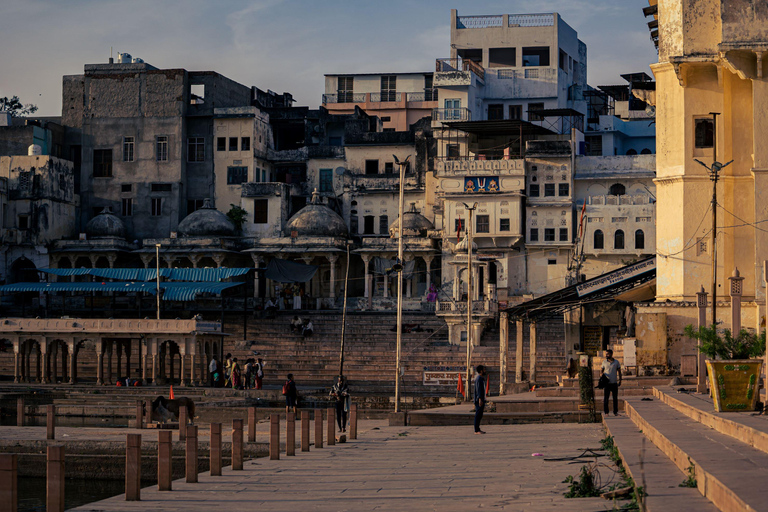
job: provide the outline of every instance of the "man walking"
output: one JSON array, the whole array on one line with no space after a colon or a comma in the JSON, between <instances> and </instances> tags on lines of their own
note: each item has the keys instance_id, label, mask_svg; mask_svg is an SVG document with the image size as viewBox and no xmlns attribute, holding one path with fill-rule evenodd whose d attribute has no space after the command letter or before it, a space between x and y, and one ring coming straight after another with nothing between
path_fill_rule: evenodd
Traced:
<instances>
[{"instance_id":1,"label":"man walking","mask_svg":"<svg viewBox=\"0 0 768 512\"><path fill-rule=\"evenodd\" d=\"M214 354L209 364L210 386L213 387L215 386L215 380L214 376L219 370L219 365L216 354L215 356Z\"/></svg>"},{"instance_id":2,"label":"man walking","mask_svg":"<svg viewBox=\"0 0 768 512\"><path fill-rule=\"evenodd\" d=\"M282 392L285 397L286 401L286 413L291 412L296 413L297 397L298 397L297 388L293 376L290 372L287 376L288 380L284 383L283 387Z\"/></svg>"},{"instance_id":3,"label":"man walking","mask_svg":"<svg viewBox=\"0 0 768 512\"><path fill-rule=\"evenodd\" d=\"M346 433L346 425L350 399L349 390L346 380L342 375L339 375L336 383L332 387L330 394L335 400L336 418L339 429L342 433Z\"/></svg>"},{"instance_id":4,"label":"man walking","mask_svg":"<svg viewBox=\"0 0 768 512\"><path fill-rule=\"evenodd\" d=\"M474 430L475 434L485 434L485 432L480 429L480 423L483 415L486 399L486 376L485 367L482 365L478 365L476 369L477 376L476 374L474 385L474 399L475 411Z\"/></svg>"},{"instance_id":5,"label":"man walking","mask_svg":"<svg viewBox=\"0 0 768 512\"><path fill-rule=\"evenodd\" d=\"M614 416L618 416L618 389L621 384L622 376L619 362L613 358L613 351L609 348L606 352L606 358L602 364L602 372L608 378L608 382L604 388L604 414L609 415L609 395L613 393L613 410Z\"/></svg>"}]
</instances>

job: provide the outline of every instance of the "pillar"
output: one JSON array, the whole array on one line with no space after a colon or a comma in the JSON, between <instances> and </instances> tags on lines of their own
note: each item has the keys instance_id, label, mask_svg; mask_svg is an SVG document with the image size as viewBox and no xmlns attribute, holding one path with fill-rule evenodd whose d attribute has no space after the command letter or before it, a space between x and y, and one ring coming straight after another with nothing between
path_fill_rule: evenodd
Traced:
<instances>
[{"instance_id":1,"label":"pillar","mask_svg":"<svg viewBox=\"0 0 768 512\"><path fill-rule=\"evenodd\" d=\"M138 400L136 403L136 414L135 412L136 420L136 429L144 429L144 401Z\"/></svg>"},{"instance_id":2,"label":"pillar","mask_svg":"<svg viewBox=\"0 0 768 512\"><path fill-rule=\"evenodd\" d=\"M743 286L743 282L744 278L740 276L739 270L736 268L733 272L731 277L729 277L731 304L731 330L734 337L741 331L741 301Z\"/></svg>"},{"instance_id":3,"label":"pillar","mask_svg":"<svg viewBox=\"0 0 768 512\"><path fill-rule=\"evenodd\" d=\"M198 483L198 430L196 425L191 425L187 428L186 445L185 449L186 457L186 471L185 471L187 483Z\"/></svg>"},{"instance_id":4,"label":"pillar","mask_svg":"<svg viewBox=\"0 0 768 512\"><path fill-rule=\"evenodd\" d=\"M172 491L172 431L168 430L158 430L158 468L157 472L158 480L158 491Z\"/></svg>"},{"instance_id":5,"label":"pillar","mask_svg":"<svg viewBox=\"0 0 768 512\"><path fill-rule=\"evenodd\" d=\"M14 511L18 510L18 454L0 454L0 503L6 504L2 507L10 511Z\"/></svg>"},{"instance_id":6,"label":"pillar","mask_svg":"<svg viewBox=\"0 0 768 512\"><path fill-rule=\"evenodd\" d=\"M280 428L279 422L280 418L278 414L270 414L270 430L269 453L270 460L279 460Z\"/></svg>"},{"instance_id":7,"label":"pillar","mask_svg":"<svg viewBox=\"0 0 768 512\"><path fill-rule=\"evenodd\" d=\"M249 407L248 412L248 442L252 443L256 442L256 434L257 414L256 407Z\"/></svg>"},{"instance_id":8,"label":"pillar","mask_svg":"<svg viewBox=\"0 0 768 512\"><path fill-rule=\"evenodd\" d=\"M55 440L55 432L56 416L55 405L49 404L47 405L46 424L46 432L48 440Z\"/></svg>"},{"instance_id":9,"label":"pillar","mask_svg":"<svg viewBox=\"0 0 768 512\"><path fill-rule=\"evenodd\" d=\"M243 470L243 419L233 419L232 426L232 470Z\"/></svg>"},{"instance_id":10,"label":"pillar","mask_svg":"<svg viewBox=\"0 0 768 512\"><path fill-rule=\"evenodd\" d=\"M697 393L707 394L705 355L698 349L702 346L700 338L697 342ZM699 328L707 326L707 293L702 285L700 290L697 294L698 322L698 326Z\"/></svg>"},{"instance_id":11,"label":"pillar","mask_svg":"<svg viewBox=\"0 0 768 512\"><path fill-rule=\"evenodd\" d=\"M117 374L116 378L119 379L126 376L123 374L122 363L122 359L123 349L122 342L118 341L114 341L114 347L117 353L117 365L116 363ZM110 377L110 379L110 385L112 382Z\"/></svg>"},{"instance_id":12,"label":"pillar","mask_svg":"<svg viewBox=\"0 0 768 512\"><path fill-rule=\"evenodd\" d=\"M180 386L184 387L187 385L186 374L186 361L187 357L185 353L180 352L180 365L181 369L180 374L181 377L180 382Z\"/></svg>"},{"instance_id":13,"label":"pillar","mask_svg":"<svg viewBox=\"0 0 768 512\"><path fill-rule=\"evenodd\" d=\"M530 383L536 383L536 352L537 348L536 331L536 323L531 322L530 326L529 345L529 379L528 379Z\"/></svg>"},{"instance_id":14,"label":"pillar","mask_svg":"<svg viewBox=\"0 0 768 512\"><path fill-rule=\"evenodd\" d=\"M499 350L500 362L499 392L501 396L505 395L507 391L508 365L509 335L509 327L508 312L501 312L499 322L500 346Z\"/></svg>"},{"instance_id":15,"label":"pillar","mask_svg":"<svg viewBox=\"0 0 768 512\"><path fill-rule=\"evenodd\" d=\"M187 438L188 418L188 411L187 407L181 407L179 410L179 415L178 419L179 427L179 441L183 441Z\"/></svg>"},{"instance_id":16,"label":"pillar","mask_svg":"<svg viewBox=\"0 0 768 512\"><path fill-rule=\"evenodd\" d=\"M69 360L70 368L69 383L74 385L77 381L76 371L76 362L77 344L78 343L74 342L69 345Z\"/></svg>"},{"instance_id":17,"label":"pillar","mask_svg":"<svg viewBox=\"0 0 768 512\"><path fill-rule=\"evenodd\" d=\"M107 362L107 373L106 380L107 384L113 384L112 377L112 356L114 340L110 340L106 346Z\"/></svg>"},{"instance_id":18,"label":"pillar","mask_svg":"<svg viewBox=\"0 0 768 512\"><path fill-rule=\"evenodd\" d=\"M21 398L17 398L17 426L25 426L25 402L24 398L20 397Z\"/></svg>"},{"instance_id":19,"label":"pillar","mask_svg":"<svg viewBox=\"0 0 768 512\"><path fill-rule=\"evenodd\" d=\"M323 448L323 414L322 409L317 409L314 411L315 433L315 444L314 442L316 448Z\"/></svg>"},{"instance_id":20,"label":"pillar","mask_svg":"<svg viewBox=\"0 0 768 512\"><path fill-rule=\"evenodd\" d=\"M286 430L286 456L295 456L295 413L289 412L287 413Z\"/></svg>"},{"instance_id":21,"label":"pillar","mask_svg":"<svg viewBox=\"0 0 768 512\"><path fill-rule=\"evenodd\" d=\"M126 455L125 478L125 501L140 501L141 475L141 434L127 434L126 439Z\"/></svg>"},{"instance_id":22,"label":"pillar","mask_svg":"<svg viewBox=\"0 0 768 512\"><path fill-rule=\"evenodd\" d=\"M422 256L426 264L426 288L427 292L428 292L432 283L432 278L431 274L432 268L432 264L434 257L432 256Z\"/></svg>"},{"instance_id":23,"label":"pillar","mask_svg":"<svg viewBox=\"0 0 768 512\"><path fill-rule=\"evenodd\" d=\"M210 426L210 447L209 451L210 459L210 476L221 476L222 472L222 423L212 423Z\"/></svg>"},{"instance_id":24,"label":"pillar","mask_svg":"<svg viewBox=\"0 0 768 512\"><path fill-rule=\"evenodd\" d=\"M384 284L383 297L388 299L389 295L389 276L385 273L383 277L384 279Z\"/></svg>"},{"instance_id":25,"label":"pillar","mask_svg":"<svg viewBox=\"0 0 768 512\"><path fill-rule=\"evenodd\" d=\"M101 350L98 349L101 348L97 346L97 385L104 385L103 374L103 354Z\"/></svg>"},{"instance_id":26,"label":"pillar","mask_svg":"<svg viewBox=\"0 0 768 512\"><path fill-rule=\"evenodd\" d=\"M49 383L49 371L50 365L49 354L47 348L47 342L44 340L41 345L42 367L38 364L40 371L38 376L38 380L42 383ZM45 351L42 351L43 347L45 347ZM40 356L37 357L40 359Z\"/></svg>"},{"instance_id":27,"label":"pillar","mask_svg":"<svg viewBox=\"0 0 768 512\"><path fill-rule=\"evenodd\" d=\"M190 354L191 361L190 368L190 377L188 385L192 386L196 386L196 381L195 370L197 366L197 356L196 351ZM204 378L201 382L205 382Z\"/></svg>"},{"instance_id":28,"label":"pillar","mask_svg":"<svg viewBox=\"0 0 768 512\"><path fill-rule=\"evenodd\" d=\"M369 265L372 258L368 255L361 255L364 263L364 297L369 299L370 293L369 269Z\"/></svg>"},{"instance_id":29,"label":"pillar","mask_svg":"<svg viewBox=\"0 0 768 512\"><path fill-rule=\"evenodd\" d=\"M327 408L327 445L330 446L335 445L335 408Z\"/></svg>"},{"instance_id":30,"label":"pillar","mask_svg":"<svg viewBox=\"0 0 768 512\"><path fill-rule=\"evenodd\" d=\"M309 411L304 409L301 413L301 452L310 452L310 426L309 422L310 418Z\"/></svg>"},{"instance_id":31,"label":"pillar","mask_svg":"<svg viewBox=\"0 0 768 512\"><path fill-rule=\"evenodd\" d=\"M157 385L157 376L158 364L157 359L158 355L156 354L152 354L152 385Z\"/></svg>"},{"instance_id":32,"label":"pillar","mask_svg":"<svg viewBox=\"0 0 768 512\"><path fill-rule=\"evenodd\" d=\"M254 265L255 270L254 273L254 298L259 298L259 294L260 282L261 278L259 270L260 266L263 261L263 257L252 253L251 255Z\"/></svg>"},{"instance_id":33,"label":"pillar","mask_svg":"<svg viewBox=\"0 0 768 512\"><path fill-rule=\"evenodd\" d=\"M64 480L65 448L61 446L47 446L47 470L46 493L46 508L47 512L64 512L64 508L65 484Z\"/></svg>"},{"instance_id":34,"label":"pillar","mask_svg":"<svg viewBox=\"0 0 768 512\"><path fill-rule=\"evenodd\" d=\"M358 412L357 403L351 403L350 408L349 431L351 441L352 440L357 439L357 432Z\"/></svg>"},{"instance_id":35,"label":"pillar","mask_svg":"<svg viewBox=\"0 0 768 512\"><path fill-rule=\"evenodd\" d=\"M521 319L516 322L516 351L515 368L516 372L515 383L522 383L523 352L523 333L524 323Z\"/></svg>"},{"instance_id":36,"label":"pillar","mask_svg":"<svg viewBox=\"0 0 768 512\"><path fill-rule=\"evenodd\" d=\"M326 257L330 264L330 273L329 294L329 298L334 299L336 298L336 263L338 260L338 255L333 254Z\"/></svg>"},{"instance_id":37,"label":"pillar","mask_svg":"<svg viewBox=\"0 0 768 512\"><path fill-rule=\"evenodd\" d=\"M20 359L19 352L16 350L14 353L14 383L19 383L19 375Z\"/></svg>"}]
</instances>

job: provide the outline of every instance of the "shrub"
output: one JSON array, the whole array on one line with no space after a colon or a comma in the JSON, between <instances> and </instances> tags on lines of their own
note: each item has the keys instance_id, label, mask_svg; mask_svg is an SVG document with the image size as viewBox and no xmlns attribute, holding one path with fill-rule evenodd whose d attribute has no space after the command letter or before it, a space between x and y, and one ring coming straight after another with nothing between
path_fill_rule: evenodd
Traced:
<instances>
[{"instance_id":1,"label":"shrub","mask_svg":"<svg viewBox=\"0 0 768 512\"><path fill-rule=\"evenodd\" d=\"M766 343L766 335L765 330L759 334L743 328L735 338L729 329L723 329L721 335L714 326L695 329L692 325L687 325L684 331L686 336L700 341L699 351L711 359L719 358L724 360L745 359L764 356Z\"/></svg>"}]
</instances>

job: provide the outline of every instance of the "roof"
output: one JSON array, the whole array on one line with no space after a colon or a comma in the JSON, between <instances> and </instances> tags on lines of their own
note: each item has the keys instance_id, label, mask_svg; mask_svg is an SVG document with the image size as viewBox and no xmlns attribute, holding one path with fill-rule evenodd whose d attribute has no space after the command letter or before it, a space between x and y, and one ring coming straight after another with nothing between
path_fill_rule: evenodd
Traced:
<instances>
[{"instance_id":1,"label":"roof","mask_svg":"<svg viewBox=\"0 0 768 512\"><path fill-rule=\"evenodd\" d=\"M522 120L491 120L489 121L466 121L446 122L442 123L452 128L479 135L521 135L525 136L532 135L553 135L555 132L535 124Z\"/></svg>"},{"instance_id":2,"label":"roof","mask_svg":"<svg viewBox=\"0 0 768 512\"><path fill-rule=\"evenodd\" d=\"M72 291L73 292L112 292L147 293L156 294L157 288L157 283L151 282L123 282L59 283L23 282L0 286L0 293L17 292L38 292L51 293ZM244 283L199 283L161 282L159 287L163 290L162 299L166 301L193 301L199 293L210 293L218 295L224 290Z\"/></svg>"},{"instance_id":3,"label":"roof","mask_svg":"<svg viewBox=\"0 0 768 512\"><path fill-rule=\"evenodd\" d=\"M547 117L570 116L579 116L583 118L584 114L574 109L568 108L556 108L554 109L529 109L528 112L533 113Z\"/></svg>"},{"instance_id":4,"label":"roof","mask_svg":"<svg viewBox=\"0 0 768 512\"><path fill-rule=\"evenodd\" d=\"M38 270L46 273L59 276L78 276L89 275L106 279L113 279L125 281L148 281L157 279L157 272L155 268L144 269L136 268L51 268ZM233 277L243 275L252 270L252 268L160 268L161 277L174 281L211 282L216 282Z\"/></svg>"}]
</instances>

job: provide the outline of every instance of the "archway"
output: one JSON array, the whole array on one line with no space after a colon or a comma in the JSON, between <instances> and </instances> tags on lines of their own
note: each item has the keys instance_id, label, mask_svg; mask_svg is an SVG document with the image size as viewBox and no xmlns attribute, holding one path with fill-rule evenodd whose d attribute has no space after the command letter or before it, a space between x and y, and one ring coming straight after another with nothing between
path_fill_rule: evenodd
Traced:
<instances>
[{"instance_id":1,"label":"archway","mask_svg":"<svg viewBox=\"0 0 768 512\"><path fill-rule=\"evenodd\" d=\"M36 382L42 382L42 357L40 345L36 340L29 339L21 343L20 350L20 380L23 382L33 382L31 378L34 369L36 377ZM34 365L32 363L33 355L35 360Z\"/></svg>"},{"instance_id":2,"label":"archway","mask_svg":"<svg viewBox=\"0 0 768 512\"><path fill-rule=\"evenodd\" d=\"M172 340L166 340L160 344L158 355L158 367L159 369L157 379L164 384L174 384L181 381L181 357L178 344Z\"/></svg>"},{"instance_id":3,"label":"archway","mask_svg":"<svg viewBox=\"0 0 768 512\"><path fill-rule=\"evenodd\" d=\"M57 339L52 341L48 344L46 365L45 372L51 383L68 383L68 368L69 348L65 341Z\"/></svg>"}]
</instances>

